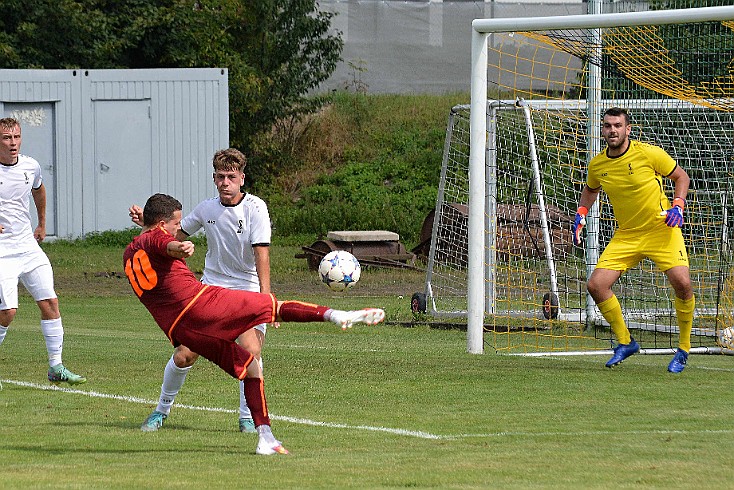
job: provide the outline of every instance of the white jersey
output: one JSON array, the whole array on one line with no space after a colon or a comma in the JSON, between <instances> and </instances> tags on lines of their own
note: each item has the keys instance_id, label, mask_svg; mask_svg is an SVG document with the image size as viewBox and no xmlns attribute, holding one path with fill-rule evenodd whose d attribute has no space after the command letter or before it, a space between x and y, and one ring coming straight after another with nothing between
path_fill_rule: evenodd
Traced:
<instances>
[{"instance_id":1,"label":"white jersey","mask_svg":"<svg viewBox=\"0 0 734 490\"><path fill-rule=\"evenodd\" d=\"M31 189L38 189L42 184L42 178L40 165L34 158L19 154L17 163L12 165L0 164L0 224L4 229L0 236L0 256L7 256L40 248L33 235L30 212Z\"/></svg>"},{"instance_id":2,"label":"white jersey","mask_svg":"<svg viewBox=\"0 0 734 490\"><path fill-rule=\"evenodd\" d=\"M200 202L181 222L181 230L190 235L198 231L203 227L206 233L208 250L205 259L205 265L202 282L232 289L239 289L259 292L260 288L255 262L253 245L262 245L269 246L271 238L271 226L267 206L263 200L247 193L237 205L223 205L218 197Z\"/></svg>"}]
</instances>

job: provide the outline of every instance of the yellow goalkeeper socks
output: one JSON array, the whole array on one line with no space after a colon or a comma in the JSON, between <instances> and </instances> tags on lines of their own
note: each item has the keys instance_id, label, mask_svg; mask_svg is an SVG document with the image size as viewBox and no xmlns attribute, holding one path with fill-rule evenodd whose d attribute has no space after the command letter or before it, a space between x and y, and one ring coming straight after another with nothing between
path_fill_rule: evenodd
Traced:
<instances>
[{"instance_id":1,"label":"yellow goalkeeper socks","mask_svg":"<svg viewBox=\"0 0 734 490\"><path fill-rule=\"evenodd\" d=\"M675 300L675 305L679 329L679 348L686 352L690 352L691 345L690 341L695 305L695 296L693 296L687 300L680 299L676 295Z\"/></svg>"},{"instance_id":2,"label":"yellow goalkeeper socks","mask_svg":"<svg viewBox=\"0 0 734 490\"><path fill-rule=\"evenodd\" d=\"M620 344L629 344L631 341L630 333L625 323L622 312L621 306L616 296L613 293L612 297L598 304L597 305L602 315L610 325L612 331Z\"/></svg>"}]
</instances>

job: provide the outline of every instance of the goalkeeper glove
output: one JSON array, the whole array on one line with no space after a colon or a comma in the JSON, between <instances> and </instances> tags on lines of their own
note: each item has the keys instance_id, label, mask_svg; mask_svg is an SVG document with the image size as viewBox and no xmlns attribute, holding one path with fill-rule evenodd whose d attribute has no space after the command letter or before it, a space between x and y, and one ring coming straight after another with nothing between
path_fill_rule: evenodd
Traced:
<instances>
[{"instance_id":1,"label":"goalkeeper glove","mask_svg":"<svg viewBox=\"0 0 734 490\"><path fill-rule=\"evenodd\" d=\"M581 206L577 210L574 222L572 226L573 240L574 245L579 246L581 245L581 232L586 223L585 217L587 216L588 212L588 208Z\"/></svg>"},{"instance_id":2,"label":"goalkeeper glove","mask_svg":"<svg viewBox=\"0 0 734 490\"><path fill-rule=\"evenodd\" d=\"M684 223L683 212L685 205L685 200L677 196L673 201L673 207L667 210L665 218L665 222L667 226L672 227L682 227Z\"/></svg>"}]
</instances>

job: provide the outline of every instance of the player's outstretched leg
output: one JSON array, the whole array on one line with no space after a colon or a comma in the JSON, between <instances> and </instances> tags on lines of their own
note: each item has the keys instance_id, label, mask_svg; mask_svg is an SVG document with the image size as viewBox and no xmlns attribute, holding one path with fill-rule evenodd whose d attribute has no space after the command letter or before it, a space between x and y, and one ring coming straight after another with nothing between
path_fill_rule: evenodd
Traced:
<instances>
[{"instance_id":1,"label":"player's outstretched leg","mask_svg":"<svg viewBox=\"0 0 734 490\"><path fill-rule=\"evenodd\" d=\"M329 320L345 329L351 328L354 323L364 323L368 325L375 325L383 321L385 317L385 313L382 309L374 308L367 308L360 310L350 311L332 310L330 315Z\"/></svg>"},{"instance_id":2,"label":"player's outstretched leg","mask_svg":"<svg viewBox=\"0 0 734 490\"><path fill-rule=\"evenodd\" d=\"M614 349L614 353L612 357L606 364L606 367L611 368L619 364L626 359L636 353L639 352L640 348L639 344L632 338L630 338L630 344L618 344Z\"/></svg>"},{"instance_id":3,"label":"player's outstretched leg","mask_svg":"<svg viewBox=\"0 0 734 490\"><path fill-rule=\"evenodd\" d=\"M367 308L362 310L350 311L335 310L328 307L296 301L290 300L279 302L278 313L278 318L285 322L307 322L330 321L340 326L344 329L349 328L356 323L364 323L370 325L374 325L383 321L385 317L385 313L382 309L374 308Z\"/></svg>"},{"instance_id":4,"label":"player's outstretched leg","mask_svg":"<svg viewBox=\"0 0 734 490\"><path fill-rule=\"evenodd\" d=\"M48 371L48 379L52 384L58 385L64 381L70 385L74 385L86 383L87 380L84 376L78 375L70 371L62 364L57 364L57 365L50 367Z\"/></svg>"}]
</instances>

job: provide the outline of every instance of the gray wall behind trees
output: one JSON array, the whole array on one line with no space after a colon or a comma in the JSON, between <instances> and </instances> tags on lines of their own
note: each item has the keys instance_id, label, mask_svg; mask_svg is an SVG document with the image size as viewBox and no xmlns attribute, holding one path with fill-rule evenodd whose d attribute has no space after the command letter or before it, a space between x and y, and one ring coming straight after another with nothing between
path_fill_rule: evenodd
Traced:
<instances>
[{"instance_id":1,"label":"gray wall behind trees","mask_svg":"<svg viewBox=\"0 0 734 490\"><path fill-rule=\"evenodd\" d=\"M321 10L337 14L332 20L333 28L342 32L345 44L342 59L333 75L320 87L319 92L342 89L362 89L369 93L441 93L470 92L471 23L474 18L504 18L538 16L586 15L588 4L579 0L548 0L542 1L526 0L513 2L454 1L320 0ZM635 0L605 1L603 12L616 12L647 9L647 3Z\"/></svg>"}]
</instances>

